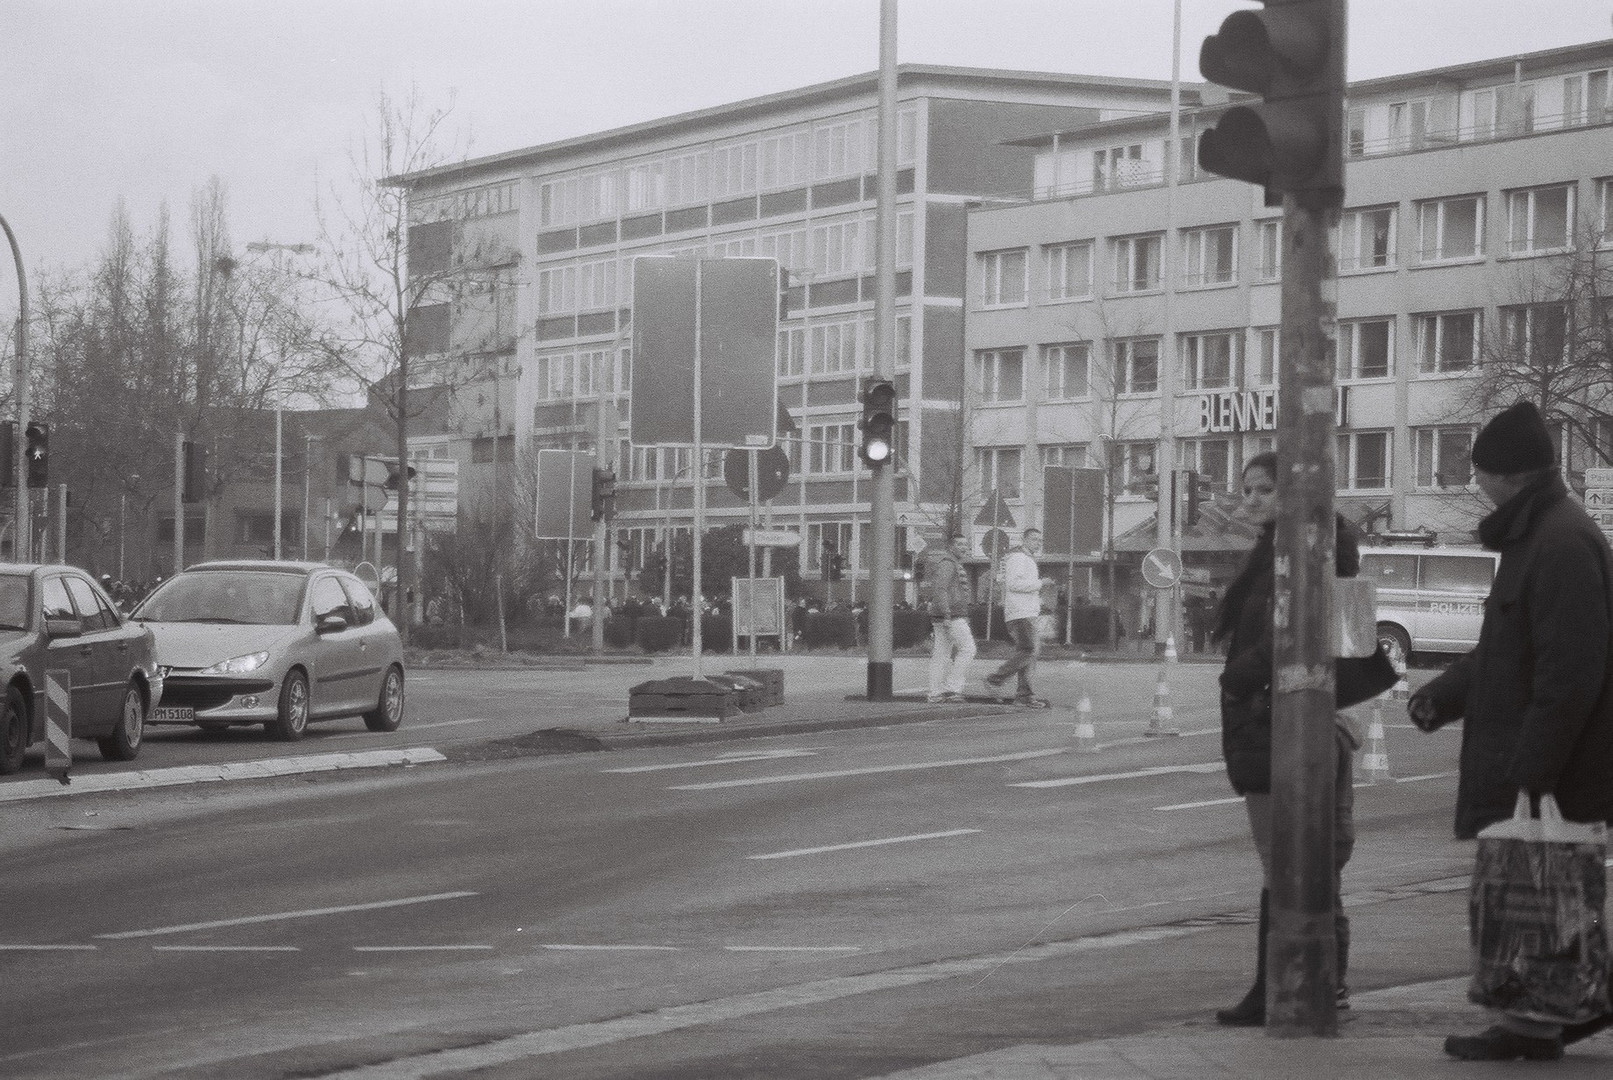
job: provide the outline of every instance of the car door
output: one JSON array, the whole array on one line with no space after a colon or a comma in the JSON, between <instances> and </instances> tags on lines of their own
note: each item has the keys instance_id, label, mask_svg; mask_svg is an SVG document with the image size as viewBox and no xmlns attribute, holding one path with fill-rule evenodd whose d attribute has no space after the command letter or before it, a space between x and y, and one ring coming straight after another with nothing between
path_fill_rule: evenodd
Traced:
<instances>
[{"instance_id":1,"label":"car door","mask_svg":"<svg viewBox=\"0 0 1613 1080\"><path fill-rule=\"evenodd\" d=\"M332 615L341 616L347 624L343 629L315 635L310 648L313 655L312 711L316 716L356 711L359 706L359 697L364 688L363 669L362 630L357 626L355 613L338 577L332 572L315 577L310 590L310 610L313 627L318 627L322 619Z\"/></svg>"},{"instance_id":2,"label":"car door","mask_svg":"<svg viewBox=\"0 0 1613 1080\"><path fill-rule=\"evenodd\" d=\"M47 673L53 670L65 670L70 680L70 706L71 730L74 736L104 735L111 729L107 716L97 708L96 693L97 684L94 643L83 638L81 621L62 574L46 574L41 583L42 612L47 625L52 623L71 624L78 632L71 636L48 638L44 667Z\"/></svg>"},{"instance_id":3,"label":"car door","mask_svg":"<svg viewBox=\"0 0 1613 1080\"><path fill-rule=\"evenodd\" d=\"M74 574L63 574L63 580L78 613L82 630L80 641L91 649L93 709L96 717L106 717L109 728L118 714L122 690L127 680L128 641L117 618L99 601L95 589L87 577Z\"/></svg>"},{"instance_id":4,"label":"car door","mask_svg":"<svg viewBox=\"0 0 1613 1080\"><path fill-rule=\"evenodd\" d=\"M361 669L357 678L359 703L368 707L379 701L382 677L393 655L391 640L397 632L386 619L377 620L377 605L373 595L361 581L352 575L342 574L340 579L346 591L355 617L354 624L359 637L360 661Z\"/></svg>"}]
</instances>

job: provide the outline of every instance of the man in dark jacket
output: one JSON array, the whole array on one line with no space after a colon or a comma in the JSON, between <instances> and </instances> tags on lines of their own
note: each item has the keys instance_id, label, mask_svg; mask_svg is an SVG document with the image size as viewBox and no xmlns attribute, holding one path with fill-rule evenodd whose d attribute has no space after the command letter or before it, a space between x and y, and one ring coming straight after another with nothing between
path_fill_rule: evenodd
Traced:
<instances>
[{"instance_id":1,"label":"man in dark jacket","mask_svg":"<svg viewBox=\"0 0 1613 1080\"><path fill-rule=\"evenodd\" d=\"M932 626L932 649L927 700L931 702L962 702L967 670L977 651L968 620L970 589L968 574L963 562L968 552L967 538L955 533L949 536L947 549L926 561L924 591Z\"/></svg>"},{"instance_id":2,"label":"man in dark jacket","mask_svg":"<svg viewBox=\"0 0 1613 1080\"><path fill-rule=\"evenodd\" d=\"M1613 682L1609 669L1613 613L1613 556L1601 532L1569 492L1554 466L1554 448L1541 414L1531 402L1520 402L1494 417L1475 440L1471 456L1479 488L1497 508L1478 525L1481 543L1502 553L1476 647L1411 698L1408 709L1414 723L1425 732L1464 717L1455 823L1457 839L1471 839L1486 825L1511 817L1518 791L1554 795L1566 819L1583 822L1613 820ZM1497 1024L1479 1035L1449 1037L1444 1049L1454 1057L1473 1060L1550 1059L1561 1056L1563 1046L1607 1025L1606 1019L1566 1028L1502 1013Z\"/></svg>"}]
</instances>

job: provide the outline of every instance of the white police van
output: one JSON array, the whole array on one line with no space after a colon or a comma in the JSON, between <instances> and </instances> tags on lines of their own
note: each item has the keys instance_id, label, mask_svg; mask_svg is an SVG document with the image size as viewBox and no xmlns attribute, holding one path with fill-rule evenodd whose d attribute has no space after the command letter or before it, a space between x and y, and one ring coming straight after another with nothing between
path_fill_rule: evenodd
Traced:
<instances>
[{"instance_id":1,"label":"white police van","mask_svg":"<svg viewBox=\"0 0 1613 1080\"><path fill-rule=\"evenodd\" d=\"M1414 653L1466 653L1477 643L1484 612L1484 602L1491 589L1500 555L1479 547L1436 546L1437 534L1429 532L1368 537L1361 549L1360 577L1375 583L1378 639L1392 658L1404 662ZM1393 542L1402 538L1426 545L1418 549Z\"/></svg>"}]
</instances>

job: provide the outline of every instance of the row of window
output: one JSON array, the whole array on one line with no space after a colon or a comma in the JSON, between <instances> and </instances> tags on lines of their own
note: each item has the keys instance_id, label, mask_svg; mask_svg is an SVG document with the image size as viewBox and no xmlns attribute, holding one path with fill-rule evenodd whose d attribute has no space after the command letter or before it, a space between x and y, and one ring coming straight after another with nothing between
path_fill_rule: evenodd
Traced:
<instances>
[{"instance_id":1,"label":"row of window","mask_svg":"<svg viewBox=\"0 0 1613 1080\"><path fill-rule=\"evenodd\" d=\"M631 300L634 255L704 254L719 257L765 257L777 259L782 269L813 280L873 272L875 257L875 226L872 214L806 226L760 230L746 235L715 237L707 244L684 245L674 249L646 251L542 267L537 271L537 313L547 316L608 309ZM897 214L896 266L902 268L912 267L914 252L914 212L908 209Z\"/></svg>"},{"instance_id":2,"label":"row of window","mask_svg":"<svg viewBox=\"0 0 1613 1080\"><path fill-rule=\"evenodd\" d=\"M982 307L1022 306L1034 299L1054 302L1095 298L1098 280L1095 259L1098 241L1082 240L1040 246L1039 296L1032 296L1031 248L988 251L978 255L979 289L976 302ZM1504 242L1507 255L1533 255L1564 251L1575 245L1576 189L1572 183L1508 191L1504 195L1507 229ZM1427 265L1485 258L1485 194L1467 194L1418 201L1412 204L1416 230L1414 264ZM1398 265L1400 207L1393 205L1345 210L1335 236L1340 273L1394 270ZM1236 284L1239 275L1239 225L1219 224L1180 230L1181 286L1191 288ZM1164 232L1109 238L1107 290L1110 295L1156 291L1162 288ZM1256 241L1251 271L1255 282L1277 282L1281 271L1281 221L1255 221ZM1596 243L1613 239L1613 178L1597 180Z\"/></svg>"},{"instance_id":3,"label":"row of window","mask_svg":"<svg viewBox=\"0 0 1613 1080\"><path fill-rule=\"evenodd\" d=\"M1110 340L1108 367L1095 370L1092 342L1070 342L1039 345L1039 368L1031 376L1039 379L1041 400L1054 401L1159 393L1160 336ZM1274 327L1178 334L1178 386L1183 392L1275 385L1280 332ZM1475 310L1412 315L1416 374L1433 375L1465 372L1482 362L1482 312ZM1570 330L1567 306L1558 302L1500 308L1501 355L1539 366L1565 356ZM1340 320L1337 339L1337 377L1342 381L1385 379L1395 376L1394 317ZM981 403L1019 403L1025 401L1027 372L1025 347L977 350L971 384Z\"/></svg>"},{"instance_id":4,"label":"row of window","mask_svg":"<svg viewBox=\"0 0 1613 1080\"><path fill-rule=\"evenodd\" d=\"M681 149L617 165L580 171L539 184L540 228L564 226L657 209L706 202L871 172L877 164L877 117L872 113L833 119L720 144ZM912 164L917 154L917 112L912 108L898 112L898 165Z\"/></svg>"}]
</instances>

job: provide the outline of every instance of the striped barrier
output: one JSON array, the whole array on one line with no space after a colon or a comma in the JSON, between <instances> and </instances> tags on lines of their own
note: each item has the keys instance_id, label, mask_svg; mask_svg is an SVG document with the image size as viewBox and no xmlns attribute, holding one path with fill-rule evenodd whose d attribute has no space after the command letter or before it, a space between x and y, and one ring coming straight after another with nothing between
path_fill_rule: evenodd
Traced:
<instances>
[{"instance_id":1,"label":"striped barrier","mask_svg":"<svg viewBox=\"0 0 1613 1080\"><path fill-rule=\"evenodd\" d=\"M65 669L53 669L45 671L46 771L57 778L63 786L69 784L72 755L70 742L72 729L70 700L71 686L71 672Z\"/></svg>"}]
</instances>

